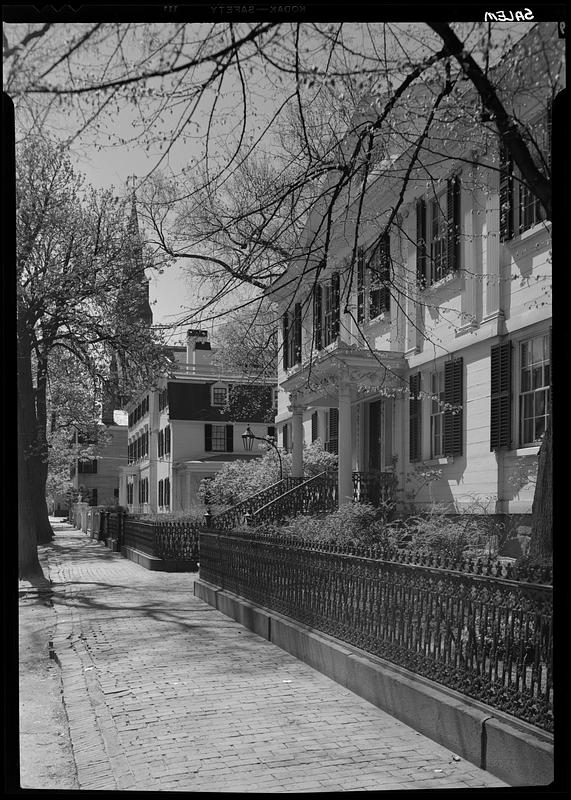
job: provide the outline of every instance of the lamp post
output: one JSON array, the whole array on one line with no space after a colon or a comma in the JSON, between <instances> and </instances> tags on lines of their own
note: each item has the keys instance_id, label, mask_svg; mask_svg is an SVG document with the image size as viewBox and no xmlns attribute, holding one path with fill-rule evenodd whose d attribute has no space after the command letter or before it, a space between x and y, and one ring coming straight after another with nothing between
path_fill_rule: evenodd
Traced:
<instances>
[{"instance_id":1,"label":"lamp post","mask_svg":"<svg viewBox=\"0 0 571 800\"><path fill-rule=\"evenodd\" d=\"M245 450L251 452L252 450L254 440L262 441L272 446L275 450L278 456L280 471L280 480L283 480L283 469L281 456L279 450L272 437L268 435L265 437L259 437L254 435L249 426L246 429L242 436L243 445Z\"/></svg>"}]
</instances>

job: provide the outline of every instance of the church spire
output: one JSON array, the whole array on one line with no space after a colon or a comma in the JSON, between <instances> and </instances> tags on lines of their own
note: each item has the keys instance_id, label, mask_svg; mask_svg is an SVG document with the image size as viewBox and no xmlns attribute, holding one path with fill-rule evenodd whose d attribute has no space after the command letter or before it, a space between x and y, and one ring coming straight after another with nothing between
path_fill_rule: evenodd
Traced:
<instances>
[{"instance_id":1,"label":"church spire","mask_svg":"<svg viewBox=\"0 0 571 800\"><path fill-rule=\"evenodd\" d=\"M144 269L143 248L140 233L137 208L135 186L136 176L132 176L128 184L132 181L131 192L131 211L127 229L130 240L132 256L134 261L133 280L139 282L141 287L140 292L135 292L135 296L138 296L138 302L133 304L132 313L134 318L142 322L147 326L151 326L153 319L152 311L149 301L149 281L146 276Z\"/></svg>"}]
</instances>

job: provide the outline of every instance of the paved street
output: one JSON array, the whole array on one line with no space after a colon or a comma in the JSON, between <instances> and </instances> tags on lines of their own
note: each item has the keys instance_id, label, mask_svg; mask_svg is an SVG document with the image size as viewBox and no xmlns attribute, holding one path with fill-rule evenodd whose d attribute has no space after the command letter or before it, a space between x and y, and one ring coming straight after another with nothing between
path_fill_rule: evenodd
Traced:
<instances>
[{"instance_id":1,"label":"paved street","mask_svg":"<svg viewBox=\"0 0 571 800\"><path fill-rule=\"evenodd\" d=\"M55 544L49 548L50 577L54 585L54 606L57 624L53 643L62 672L64 698L80 789L278 792L298 792L437 788L500 787L506 784L463 760L455 760L453 753L418 733L270 643L253 634L193 596L193 575L149 572L69 527L58 523Z\"/></svg>"}]
</instances>

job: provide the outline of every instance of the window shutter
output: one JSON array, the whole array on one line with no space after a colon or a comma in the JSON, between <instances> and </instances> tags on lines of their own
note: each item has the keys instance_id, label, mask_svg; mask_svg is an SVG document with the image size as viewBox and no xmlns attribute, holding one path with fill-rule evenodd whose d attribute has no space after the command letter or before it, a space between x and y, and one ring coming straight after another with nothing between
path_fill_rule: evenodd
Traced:
<instances>
[{"instance_id":1,"label":"window shutter","mask_svg":"<svg viewBox=\"0 0 571 800\"><path fill-rule=\"evenodd\" d=\"M332 272L331 279L332 301L333 308L332 323L332 329L331 331L332 339L336 339L339 335L340 329L340 279L339 272Z\"/></svg>"},{"instance_id":2,"label":"window shutter","mask_svg":"<svg viewBox=\"0 0 571 800\"><path fill-rule=\"evenodd\" d=\"M357 255L357 322L362 323L365 318L365 273L364 252L362 248L359 248Z\"/></svg>"},{"instance_id":3,"label":"window shutter","mask_svg":"<svg viewBox=\"0 0 571 800\"><path fill-rule=\"evenodd\" d=\"M322 347L322 288L320 284L316 284L314 287L313 300L313 319L315 342L316 349L321 351Z\"/></svg>"},{"instance_id":4,"label":"window shutter","mask_svg":"<svg viewBox=\"0 0 571 800\"><path fill-rule=\"evenodd\" d=\"M460 250L459 245L460 219L460 180L459 176L455 176L447 180L447 271L450 273L459 269Z\"/></svg>"},{"instance_id":5,"label":"window shutter","mask_svg":"<svg viewBox=\"0 0 571 800\"><path fill-rule=\"evenodd\" d=\"M212 451L212 424L205 424L205 451Z\"/></svg>"},{"instance_id":6,"label":"window shutter","mask_svg":"<svg viewBox=\"0 0 571 800\"><path fill-rule=\"evenodd\" d=\"M504 143L500 141L499 150L499 163L500 177L499 192L500 214L500 241L504 242L512 238L514 233L513 210L513 160L509 152Z\"/></svg>"},{"instance_id":7,"label":"window shutter","mask_svg":"<svg viewBox=\"0 0 571 800\"><path fill-rule=\"evenodd\" d=\"M158 457L162 457L164 453L164 439L163 430L161 429L158 434Z\"/></svg>"},{"instance_id":8,"label":"window shutter","mask_svg":"<svg viewBox=\"0 0 571 800\"><path fill-rule=\"evenodd\" d=\"M283 339L282 343L283 351L283 369L287 370L290 365L289 364L288 352L289 348L289 325L288 314L286 311L283 316Z\"/></svg>"},{"instance_id":9,"label":"window shutter","mask_svg":"<svg viewBox=\"0 0 571 800\"><path fill-rule=\"evenodd\" d=\"M301 363L302 330L301 307L301 303L296 303L294 309L294 328L293 332L294 342L294 363L298 364Z\"/></svg>"},{"instance_id":10,"label":"window shutter","mask_svg":"<svg viewBox=\"0 0 571 800\"><path fill-rule=\"evenodd\" d=\"M338 421L339 417L338 408L334 407L329 409L329 441L338 439Z\"/></svg>"},{"instance_id":11,"label":"window shutter","mask_svg":"<svg viewBox=\"0 0 571 800\"><path fill-rule=\"evenodd\" d=\"M233 425L226 425L226 452L233 452Z\"/></svg>"},{"instance_id":12,"label":"window shutter","mask_svg":"<svg viewBox=\"0 0 571 800\"><path fill-rule=\"evenodd\" d=\"M445 363L444 376L444 401L446 406L450 406L454 408L445 408L444 415L443 444L445 456L461 455L463 451L462 433L463 429L463 358L460 357Z\"/></svg>"},{"instance_id":13,"label":"window shutter","mask_svg":"<svg viewBox=\"0 0 571 800\"><path fill-rule=\"evenodd\" d=\"M168 454L170 454L171 450L171 432L170 425L165 428L166 447L165 447L167 455Z\"/></svg>"},{"instance_id":14,"label":"window shutter","mask_svg":"<svg viewBox=\"0 0 571 800\"><path fill-rule=\"evenodd\" d=\"M158 483L158 489L159 503L158 501L159 506L163 506L164 505L163 500L163 481L161 478Z\"/></svg>"},{"instance_id":15,"label":"window shutter","mask_svg":"<svg viewBox=\"0 0 571 800\"><path fill-rule=\"evenodd\" d=\"M511 372L512 368L512 346L510 342L506 342L491 347L491 397L490 420L490 450L493 451L498 449L511 447L512 415L511 416L512 402Z\"/></svg>"},{"instance_id":16,"label":"window shutter","mask_svg":"<svg viewBox=\"0 0 571 800\"><path fill-rule=\"evenodd\" d=\"M410 398L409 403L409 459L411 463L420 461L422 452L421 443L422 403L420 396L421 386L421 374L420 372L410 376L409 381Z\"/></svg>"},{"instance_id":17,"label":"window shutter","mask_svg":"<svg viewBox=\"0 0 571 800\"><path fill-rule=\"evenodd\" d=\"M288 449L288 425L284 423L282 430L282 444L283 448L287 453Z\"/></svg>"},{"instance_id":18,"label":"window shutter","mask_svg":"<svg viewBox=\"0 0 571 800\"><path fill-rule=\"evenodd\" d=\"M318 411L313 411L311 419L311 429L312 443L318 439Z\"/></svg>"},{"instance_id":19,"label":"window shutter","mask_svg":"<svg viewBox=\"0 0 571 800\"><path fill-rule=\"evenodd\" d=\"M267 429L267 435L270 437L275 439L276 434L276 430L275 426L268 426Z\"/></svg>"},{"instance_id":20,"label":"window shutter","mask_svg":"<svg viewBox=\"0 0 571 800\"><path fill-rule=\"evenodd\" d=\"M416 204L416 220L417 232L416 239L416 266L417 282L420 288L426 287L426 204L424 198L418 198Z\"/></svg>"},{"instance_id":21,"label":"window shutter","mask_svg":"<svg viewBox=\"0 0 571 800\"><path fill-rule=\"evenodd\" d=\"M390 280L391 276L390 261L390 237L388 233L385 233L382 238L379 253L379 277L381 284L380 301L379 303L381 312L390 310Z\"/></svg>"}]
</instances>

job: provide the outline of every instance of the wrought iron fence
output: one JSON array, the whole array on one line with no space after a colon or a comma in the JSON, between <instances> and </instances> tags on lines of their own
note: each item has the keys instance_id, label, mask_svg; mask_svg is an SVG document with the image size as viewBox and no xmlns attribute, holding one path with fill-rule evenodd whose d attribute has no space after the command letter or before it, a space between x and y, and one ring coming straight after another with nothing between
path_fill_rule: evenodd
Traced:
<instances>
[{"instance_id":1,"label":"wrought iron fence","mask_svg":"<svg viewBox=\"0 0 571 800\"><path fill-rule=\"evenodd\" d=\"M154 552L157 557L165 559L174 559L192 562L197 569L199 557L199 530L198 523L190 521L170 521L155 523L154 532Z\"/></svg>"},{"instance_id":2,"label":"wrought iron fence","mask_svg":"<svg viewBox=\"0 0 571 800\"><path fill-rule=\"evenodd\" d=\"M126 518L124 522L122 544L127 547L131 547L149 555L166 560L188 561L190 567L197 569L199 556L199 543L198 524L194 521L147 521Z\"/></svg>"},{"instance_id":3,"label":"wrought iron fence","mask_svg":"<svg viewBox=\"0 0 571 800\"><path fill-rule=\"evenodd\" d=\"M200 539L200 577L260 604L542 728L553 730L552 639L552 586L508 579L509 572L501 562L464 562L455 565L427 554L385 553L382 559L374 548L361 550L253 534L237 535L202 531Z\"/></svg>"}]
</instances>

